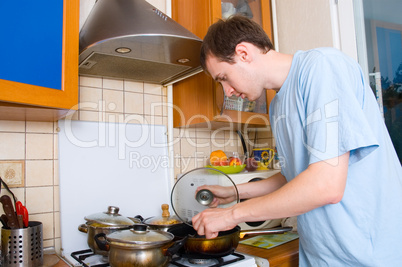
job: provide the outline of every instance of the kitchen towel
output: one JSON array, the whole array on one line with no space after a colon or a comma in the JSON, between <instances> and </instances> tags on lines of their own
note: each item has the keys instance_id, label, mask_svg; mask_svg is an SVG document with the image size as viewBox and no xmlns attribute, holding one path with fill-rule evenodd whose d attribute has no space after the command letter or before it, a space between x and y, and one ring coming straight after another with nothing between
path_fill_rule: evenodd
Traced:
<instances>
[{"instance_id":1,"label":"kitchen towel","mask_svg":"<svg viewBox=\"0 0 402 267\"><path fill-rule=\"evenodd\" d=\"M257 236L244 240L240 241L241 244L249 245L261 248L268 249L278 246L296 239L299 237L297 233L293 232L288 232L281 234L263 235Z\"/></svg>"}]
</instances>

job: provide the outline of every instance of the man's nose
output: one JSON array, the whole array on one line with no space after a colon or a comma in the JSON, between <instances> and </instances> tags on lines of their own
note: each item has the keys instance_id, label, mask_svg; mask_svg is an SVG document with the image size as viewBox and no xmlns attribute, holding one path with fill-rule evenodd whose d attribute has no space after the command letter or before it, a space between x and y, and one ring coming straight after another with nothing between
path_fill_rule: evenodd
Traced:
<instances>
[{"instance_id":1,"label":"man's nose","mask_svg":"<svg viewBox=\"0 0 402 267\"><path fill-rule=\"evenodd\" d=\"M222 86L226 96L229 97L230 97L234 94L234 90L231 86L227 85L223 85L222 83Z\"/></svg>"}]
</instances>

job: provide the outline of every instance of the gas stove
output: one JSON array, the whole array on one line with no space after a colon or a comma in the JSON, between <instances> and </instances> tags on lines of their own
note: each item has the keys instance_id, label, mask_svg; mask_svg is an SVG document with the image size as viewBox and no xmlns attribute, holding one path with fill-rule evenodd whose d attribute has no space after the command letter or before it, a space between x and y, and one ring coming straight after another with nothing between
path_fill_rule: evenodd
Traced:
<instances>
[{"instance_id":1,"label":"gas stove","mask_svg":"<svg viewBox=\"0 0 402 267\"><path fill-rule=\"evenodd\" d=\"M230 267L257 267L254 257L240 253L236 252L223 257L208 259L194 259L177 256L173 256L168 267L217 267L221 266ZM70 260L70 262L73 266L94 267L109 267L108 258L105 256L94 254L90 249L73 252L71 256L73 260Z\"/></svg>"}]
</instances>

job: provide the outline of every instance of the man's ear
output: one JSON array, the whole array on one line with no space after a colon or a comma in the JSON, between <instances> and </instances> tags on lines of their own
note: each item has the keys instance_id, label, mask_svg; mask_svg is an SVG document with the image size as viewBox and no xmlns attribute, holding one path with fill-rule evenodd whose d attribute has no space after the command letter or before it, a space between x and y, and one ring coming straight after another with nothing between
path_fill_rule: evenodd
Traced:
<instances>
[{"instance_id":1,"label":"man's ear","mask_svg":"<svg viewBox=\"0 0 402 267\"><path fill-rule=\"evenodd\" d=\"M249 50L247 46L243 42L238 44L237 45L235 49L235 56L237 56L239 61L247 62L251 59L250 56Z\"/></svg>"}]
</instances>

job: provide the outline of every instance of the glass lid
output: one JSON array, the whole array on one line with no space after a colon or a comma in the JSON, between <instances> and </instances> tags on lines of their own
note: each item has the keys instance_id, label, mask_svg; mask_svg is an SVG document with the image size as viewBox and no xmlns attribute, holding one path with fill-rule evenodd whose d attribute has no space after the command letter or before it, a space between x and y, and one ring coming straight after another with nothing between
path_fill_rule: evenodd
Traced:
<instances>
[{"instance_id":1,"label":"glass lid","mask_svg":"<svg viewBox=\"0 0 402 267\"><path fill-rule=\"evenodd\" d=\"M162 204L161 206L162 212L162 216L158 216L149 218L144 220L144 223L148 225L157 226L169 226L182 223L178 217L174 215L172 216L171 217L169 210L169 205L167 204Z\"/></svg>"},{"instance_id":2,"label":"glass lid","mask_svg":"<svg viewBox=\"0 0 402 267\"><path fill-rule=\"evenodd\" d=\"M131 244L144 245L156 245L165 243L170 242L174 238L173 234L165 231L155 230L149 230L146 225L137 224L133 226L133 229L116 231L108 235L107 234L107 239L112 242L127 243Z\"/></svg>"},{"instance_id":3,"label":"glass lid","mask_svg":"<svg viewBox=\"0 0 402 267\"><path fill-rule=\"evenodd\" d=\"M134 221L130 219L119 214L119 208L114 206L109 206L107 211L90 215L85 217L85 221L86 220L90 223L98 223L111 226L129 226L134 224Z\"/></svg>"},{"instance_id":4,"label":"glass lid","mask_svg":"<svg viewBox=\"0 0 402 267\"><path fill-rule=\"evenodd\" d=\"M235 192L235 201L225 204L218 205L217 208L227 208L239 202L239 197L237 187L230 177L221 171L216 169L204 167L192 170L182 175L175 184L172 190L171 196L172 208L180 220L189 225L192 226L192 217L206 209L210 206L214 198L213 194L209 189L197 190L200 186L207 185L218 185L228 187Z\"/></svg>"}]
</instances>

